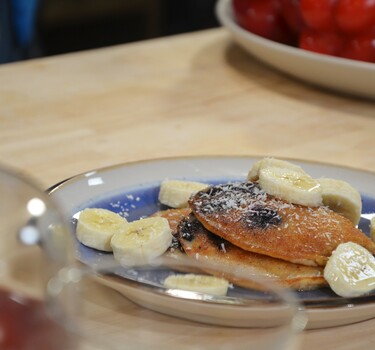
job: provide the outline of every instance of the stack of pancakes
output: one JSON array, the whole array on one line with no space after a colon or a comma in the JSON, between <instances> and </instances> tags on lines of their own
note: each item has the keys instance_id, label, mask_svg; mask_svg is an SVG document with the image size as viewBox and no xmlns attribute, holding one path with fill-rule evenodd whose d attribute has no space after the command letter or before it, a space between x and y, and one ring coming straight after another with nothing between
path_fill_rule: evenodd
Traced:
<instances>
[{"instance_id":1,"label":"stack of pancakes","mask_svg":"<svg viewBox=\"0 0 375 350\"><path fill-rule=\"evenodd\" d=\"M375 243L359 230L347 219L326 207L308 207L289 203L267 194L254 182L244 182L212 186L193 195L189 201L189 209L173 209L158 213L169 220L172 229L183 251L191 258L224 267L223 272L207 271L225 278L229 281L240 286L254 288L253 280L237 276L257 275L277 280L280 284L300 290L313 289L327 284L323 276L324 267L330 256L339 244L350 241L359 244L375 254Z\"/></svg>"}]
</instances>

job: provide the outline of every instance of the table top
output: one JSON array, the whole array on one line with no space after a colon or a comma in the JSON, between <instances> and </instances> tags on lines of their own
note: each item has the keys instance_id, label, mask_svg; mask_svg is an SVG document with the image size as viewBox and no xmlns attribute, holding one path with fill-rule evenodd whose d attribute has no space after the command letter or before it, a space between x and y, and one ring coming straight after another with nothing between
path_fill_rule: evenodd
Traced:
<instances>
[{"instance_id":1,"label":"table top","mask_svg":"<svg viewBox=\"0 0 375 350\"><path fill-rule=\"evenodd\" d=\"M74 175L98 168L131 161L163 157L194 155L248 155L303 159L347 166L375 172L375 113L374 102L326 91L293 79L268 67L250 56L235 45L224 28L205 31L100 49L4 65L0 67L0 162L34 178L45 188ZM353 325L331 329L308 331L302 335L302 349L330 349L334 348L359 349L373 347L375 319Z\"/></svg>"}]
</instances>

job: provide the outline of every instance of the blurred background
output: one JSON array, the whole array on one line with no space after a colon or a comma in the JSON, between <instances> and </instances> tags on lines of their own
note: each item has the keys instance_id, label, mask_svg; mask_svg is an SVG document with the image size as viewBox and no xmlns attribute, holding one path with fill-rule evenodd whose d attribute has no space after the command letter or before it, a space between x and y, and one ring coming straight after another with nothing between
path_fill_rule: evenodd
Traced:
<instances>
[{"instance_id":1,"label":"blurred background","mask_svg":"<svg viewBox=\"0 0 375 350\"><path fill-rule=\"evenodd\" d=\"M211 28L219 26L214 12L215 0L73 0L0 0L0 63L5 63L28 59L96 48L143 40Z\"/></svg>"}]
</instances>

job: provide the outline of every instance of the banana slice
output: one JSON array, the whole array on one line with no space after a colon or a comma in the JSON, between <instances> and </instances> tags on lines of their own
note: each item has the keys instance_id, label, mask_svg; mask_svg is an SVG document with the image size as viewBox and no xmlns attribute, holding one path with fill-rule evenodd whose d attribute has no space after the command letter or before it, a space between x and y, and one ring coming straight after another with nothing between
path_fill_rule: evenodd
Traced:
<instances>
[{"instance_id":1,"label":"banana slice","mask_svg":"<svg viewBox=\"0 0 375 350\"><path fill-rule=\"evenodd\" d=\"M247 179L249 181L257 181L259 178L259 173L261 169L273 167L276 168L280 168L293 170L296 172L307 175L307 173L299 166L294 164L287 161L281 160L279 159L266 157L261 160L254 163L248 174Z\"/></svg>"},{"instance_id":2,"label":"banana slice","mask_svg":"<svg viewBox=\"0 0 375 350\"><path fill-rule=\"evenodd\" d=\"M205 275L191 274L178 274L176 275L171 275L166 278L164 282L164 287L172 289L178 289L198 292L213 295L222 296L226 296L229 285L229 282L224 279L212 276Z\"/></svg>"},{"instance_id":3,"label":"banana slice","mask_svg":"<svg viewBox=\"0 0 375 350\"><path fill-rule=\"evenodd\" d=\"M187 181L171 180L165 180L161 183L159 195L159 200L161 203L173 208L182 208L188 206L188 201L191 195L208 187L208 185L203 183Z\"/></svg>"},{"instance_id":4,"label":"banana slice","mask_svg":"<svg viewBox=\"0 0 375 350\"><path fill-rule=\"evenodd\" d=\"M375 243L375 216L371 218L370 225L370 234L372 241L374 241Z\"/></svg>"},{"instance_id":5,"label":"banana slice","mask_svg":"<svg viewBox=\"0 0 375 350\"><path fill-rule=\"evenodd\" d=\"M76 230L77 238L81 243L89 247L104 251L112 251L110 242L113 235L124 230L128 224L125 218L109 210L97 208L88 208L81 211L79 216Z\"/></svg>"},{"instance_id":6,"label":"banana slice","mask_svg":"<svg viewBox=\"0 0 375 350\"><path fill-rule=\"evenodd\" d=\"M322 198L319 183L308 175L291 169L272 167L264 168L259 171L259 184L262 189L269 194L280 198L291 203L314 207L322 205Z\"/></svg>"},{"instance_id":7,"label":"banana slice","mask_svg":"<svg viewBox=\"0 0 375 350\"><path fill-rule=\"evenodd\" d=\"M362 204L361 197L360 193L345 181L328 178L322 178L317 180L320 185L322 194L323 204L327 206L334 211L342 215L352 221L354 225L358 224L360 219L362 208Z\"/></svg>"},{"instance_id":8,"label":"banana slice","mask_svg":"<svg viewBox=\"0 0 375 350\"><path fill-rule=\"evenodd\" d=\"M352 242L340 244L332 254L324 270L324 276L332 289L337 295L344 297L354 297L363 295L375 290L375 258L370 252L361 246Z\"/></svg>"},{"instance_id":9,"label":"banana slice","mask_svg":"<svg viewBox=\"0 0 375 350\"><path fill-rule=\"evenodd\" d=\"M144 265L166 252L172 241L172 230L171 230L167 219L160 217L152 217L135 221L129 223L124 231L114 234L111 241L114 256L116 260L125 265L130 266Z\"/></svg>"}]
</instances>

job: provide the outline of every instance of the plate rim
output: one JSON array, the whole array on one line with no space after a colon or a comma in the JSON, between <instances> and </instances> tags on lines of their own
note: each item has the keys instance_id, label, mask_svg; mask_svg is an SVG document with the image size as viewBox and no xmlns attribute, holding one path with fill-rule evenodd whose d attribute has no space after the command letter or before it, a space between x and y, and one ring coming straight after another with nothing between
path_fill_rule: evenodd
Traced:
<instances>
[{"instance_id":1,"label":"plate rim","mask_svg":"<svg viewBox=\"0 0 375 350\"><path fill-rule=\"evenodd\" d=\"M293 162L298 162L312 165L329 167L334 168L339 168L350 171L355 171L375 176L375 171L350 166L346 165L336 164L315 160L306 160L299 158L284 156L257 155L233 154L234 155L227 154L202 154L198 155L168 156L164 157L148 158L113 164L99 168L88 170L66 178L47 188L45 191L49 196L61 188L76 180L87 176L92 173L105 172L121 168L135 165L139 165L143 163L150 163L162 161L187 160L214 158L223 159L237 158L240 159L261 159L266 157L282 159Z\"/></svg>"}]
</instances>

